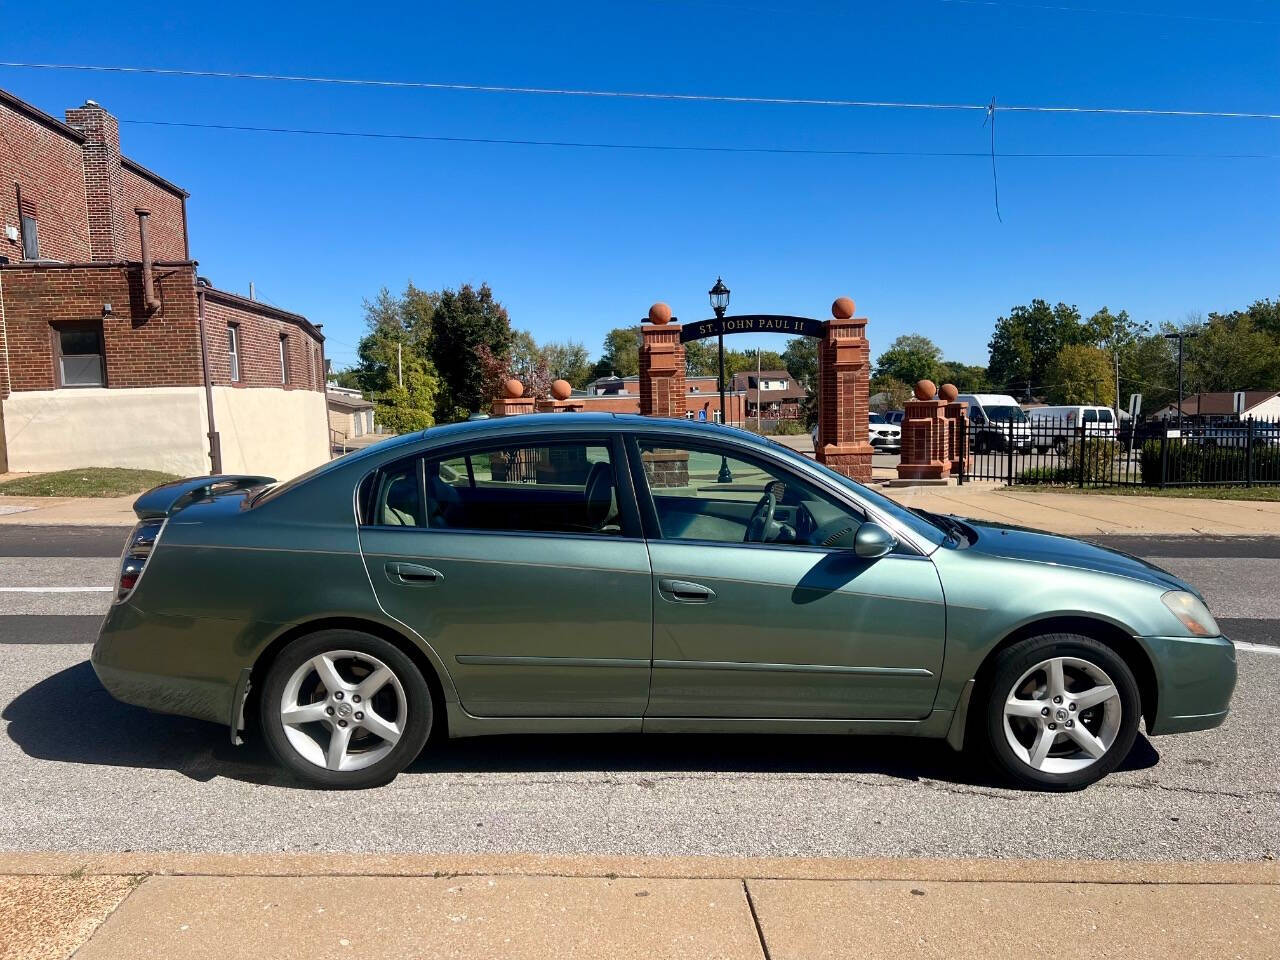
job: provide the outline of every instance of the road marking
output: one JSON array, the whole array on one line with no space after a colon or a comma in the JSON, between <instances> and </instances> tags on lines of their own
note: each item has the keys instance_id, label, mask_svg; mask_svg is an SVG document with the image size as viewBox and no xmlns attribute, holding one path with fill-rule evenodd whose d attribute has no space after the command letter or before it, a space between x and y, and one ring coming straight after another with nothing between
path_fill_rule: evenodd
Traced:
<instances>
[{"instance_id":1,"label":"road marking","mask_svg":"<svg viewBox=\"0 0 1280 960\"><path fill-rule=\"evenodd\" d=\"M116 588L109 586L7 586L0 588L0 593L75 593L98 592L110 592Z\"/></svg>"},{"instance_id":2,"label":"road marking","mask_svg":"<svg viewBox=\"0 0 1280 960\"><path fill-rule=\"evenodd\" d=\"M1263 645L1240 641L1233 641L1236 648L1246 652L1261 653L1280 656L1280 647Z\"/></svg>"}]
</instances>

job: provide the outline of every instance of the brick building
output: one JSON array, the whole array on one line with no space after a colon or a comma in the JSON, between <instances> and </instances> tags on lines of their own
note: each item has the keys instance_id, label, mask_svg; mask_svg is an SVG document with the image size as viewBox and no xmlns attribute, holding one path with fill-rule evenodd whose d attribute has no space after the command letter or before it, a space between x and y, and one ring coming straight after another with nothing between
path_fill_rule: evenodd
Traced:
<instances>
[{"instance_id":1,"label":"brick building","mask_svg":"<svg viewBox=\"0 0 1280 960\"><path fill-rule=\"evenodd\" d=\"M641 409L640 376L624 377L604 377L591 382L581 391L575 391L572 400L588 412L639 413ZM718 378L713 376L686 376L684 380L686 418L718 422L719 409ZM734 425L743 423L746 417L745 391L732 387L726 391L727 423Z\"/></svg>"},{"instance_id":2,"label":"brick building","mask_svg":"<svg viewBox=\"0 0 1280 960\"><path fill-rule=\"evenodd\" d=\"M117 120L94 102L66 111L65 123L0 90L0 438L0 471L38 471L90 466L147 467L187 475L219 471L290 477L329 458L322 333L307 318L217 289L199 275L187 242L186 192L121 154Z\"/></svg>"}]
</instances>

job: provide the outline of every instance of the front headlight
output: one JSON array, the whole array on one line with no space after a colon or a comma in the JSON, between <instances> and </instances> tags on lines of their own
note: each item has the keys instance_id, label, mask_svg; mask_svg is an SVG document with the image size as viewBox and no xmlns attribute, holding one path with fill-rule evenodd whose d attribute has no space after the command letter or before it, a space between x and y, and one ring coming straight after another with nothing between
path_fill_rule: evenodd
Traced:
<instances>
[{"instance_id":1,"label":"front headlight","mask_svg":"<svg viewBox=\"0 0 1280 960\"><path fill-rule=\"evenodd\" d=\"M1162 601L1192 635L1204 637L1215 637L1221 634L1220 628L1204 603L1191 593L1184 591L1170 591L1161 596Z\"/></svg>"}]
</instances>

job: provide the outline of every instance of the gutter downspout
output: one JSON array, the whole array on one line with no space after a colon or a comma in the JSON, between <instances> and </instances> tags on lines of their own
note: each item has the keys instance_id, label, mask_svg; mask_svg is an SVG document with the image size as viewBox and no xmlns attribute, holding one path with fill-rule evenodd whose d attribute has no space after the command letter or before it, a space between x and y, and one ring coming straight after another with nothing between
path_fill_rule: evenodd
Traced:
<instances>
[{"instance_id":1,"label":"gutter downspout","mask_svg":"<svg viewBox=\"0 0 1280 960\"><path fill-rule=\"evenodd\" d=\"M223 472L220 448L220 435L216 428L205 324L205 294L197 277L197 290L198 320L203 378L209 430L207 435L209 442L209 455L211 466L211 475L219 475Z\"/></svg>"},{"instance_id":2,"label":"gutter downspout","mask_svg":"<svg viewBox=\"0 0 1280 960\"><path fill-rule=\"evenodd\" d=\"M139 222L139 228L145 308L148 315L156 313L161 308L161 303L155 292L152 258L150 252L148 229L149 210L141 208L134 208Z\"/></svg>"}]
</instances>

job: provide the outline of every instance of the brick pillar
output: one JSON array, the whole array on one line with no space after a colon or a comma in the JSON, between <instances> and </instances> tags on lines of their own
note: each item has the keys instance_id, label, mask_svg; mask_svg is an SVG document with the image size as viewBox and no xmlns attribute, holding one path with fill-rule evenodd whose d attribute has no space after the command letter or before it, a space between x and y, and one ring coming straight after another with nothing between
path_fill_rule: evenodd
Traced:
<instances>
[{"instance_id":1,"label":"brick pillar","mask_svg":"<svg viewBox=\"0 0 1280 960\"><path fill-rule=\"evenodd\" d=\"M953 384L944 384L939 391L940 398L946 402L945 413L948 425L947 448L951 475L957 475L967 472L967 444L968 424L967 403L956 400L958 392Z\"/></svg>"},{"instance_id":2,"label":"brick pillar","mask_svg":"<svg viewBox=\"0 0 1280 960\"><path fill-rule=\"evenodd\" d=\"M645 416L683 418L686 412L685 351L680 339L680 325L673 322L670 309L665 303L656 303L650 308L649 317L651 322L642 326L642 340L639 359L640 413Z\"/></svg>"},{"instance_id":3,"label":"brick pillar","mask_svg":"<svg viewBox=\"0 0 1280 960\"><path fill-rule=\"evenodd\" d=\"M948 439L949 422L946 416L947 400L935 399L936 389L932 381L922 380L915 387L915 398L905 404L905 416L902 426L901 453L898 468L899 479L922 480L945 480L950 476L951 460Z\"/></svg>"},{"instance_id":4,"label":"brick pillar","mask_svg":"<svg viewBox=\"0 0 1280 960\"><path fill-rule=\"evenodd\" d=\"M492 406L492 416L499 417L534 413L535 403L533 398L523 396L524 386L518 379L512 378L504 382L502 386L502 396L494 400Z\"/></svg>"},{"instance_id":5,"label":"brick pillar","mask_svg":"<svg viewBox=\"0 0 1280 960\"><path fill-rule=\"evenodd\" d=\"M829 467L859 482L869 482L872 477L872 448L869 442L868 413L869 385L869 344L865 334L867 319L853 317L855 306L851 299L842 296L832 306L833 319L827 322L819 348L819 420L816 458Z\"/></svg>"},{"instance_id":6,"label":"brick pillar","mask_svg":"<svg viewBox=\"0 0 1280 960\"><path fill-rule=\"evenodd\" d=\"M126 231L129 227L127 205L125 199L118 125L117 119L93 101L86 101L83 107L66 110L66 123L85 136L82 153L87 202L91 260L108 261L124 259Z\"/></svg>"}]
</instances>

